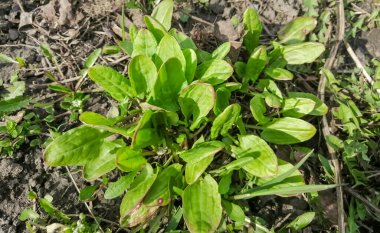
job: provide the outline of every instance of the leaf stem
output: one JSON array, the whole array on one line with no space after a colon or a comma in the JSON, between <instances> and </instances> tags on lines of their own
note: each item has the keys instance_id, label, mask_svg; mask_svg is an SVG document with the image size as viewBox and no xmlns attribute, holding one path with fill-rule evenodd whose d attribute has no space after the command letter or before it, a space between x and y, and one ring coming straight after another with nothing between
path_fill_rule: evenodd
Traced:
<instances>
[{"instance_id":1,"label":"leaf stem","mask_svg":"<svg viewBox=\"0 0 380 233\"><path fill-rule=\"evenodd\" d=\"M245 124L245 127L248 128L253 129L262 130L265 128L255 125Z\"/></svg>"}]
</instances>

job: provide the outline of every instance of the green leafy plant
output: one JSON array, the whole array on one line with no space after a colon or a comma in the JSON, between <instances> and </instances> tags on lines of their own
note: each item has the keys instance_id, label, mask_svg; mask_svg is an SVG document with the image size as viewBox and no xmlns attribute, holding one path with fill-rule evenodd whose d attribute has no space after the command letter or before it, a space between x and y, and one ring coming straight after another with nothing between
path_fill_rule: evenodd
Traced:
<instances>
[{"instance_id":1,"label":"green leafy plant","mask_svg":"<svg viewBox=\"0 0 380 233\"><path fill-rule=\"evenodd\" d=\"M53 140L45 150L44 157L49 166L82 166L84 179L94 180L117 168L124 173L116 182L110 183L105 193L105 198L110 199L124 194L120 209L120 227L136 227L136 231L149 222L153 224L166 216L170 221L163 227L168 231L177 229L182 216L188 231L193 232L214 232L219 228L222 219L242 224L251 221L238 201L264 195L286 196L322 190L336 186L332 185L306 185L298 169L312 153L307 154L297 165L279 159L268 143L287 145L305 142L316 134L316 128L305 120L309 116L321 116L327 112L327 107L314 95L301 92L290 92L284 95L276 83L293 79L293 74L287 69L287 65L296 65L313 62L324 50L324 45L314 42L304 42L306 36L316 25L314 18L300 18L293 21L279 32L279 42L273 41L270 47L258 45L262 27L256 12L249 8L244 15L245 38L244 43L250 59L246 62L238 62L232 66L226 57L230 49L230 43L226 42L211 53L198 49L192 39L170 27L174 1L164 0L153 11L152 16L144 16L147 29L138 29L134 26L130 27L129 38L118 43L122 51L131 57L128 67L128 78L110 67L96 65L88 69L88 77L103 88L109 96L119 103L119 116L109 118L93 112L83 112L79 118L83 125L70 130ZM250 99L250 112L245 112L239 99L231 98L234 93L242 99ZM294 222L289 228L300 229L307 224Z\"/></svg>"}]
</instances>

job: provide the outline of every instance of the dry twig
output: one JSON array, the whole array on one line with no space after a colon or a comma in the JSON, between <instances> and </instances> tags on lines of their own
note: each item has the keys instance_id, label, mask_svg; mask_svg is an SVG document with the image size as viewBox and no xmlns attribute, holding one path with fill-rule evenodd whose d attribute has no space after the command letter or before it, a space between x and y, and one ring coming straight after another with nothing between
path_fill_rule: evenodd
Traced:
<instances>
[{"instance_id":1,"label":"dry twig","mask_svg":"<svg viewBox=\"0 0 380 233\"><path fill-rule=\"evenodd\" d=\"M337 196L338 216L338 232L345 233L345 214L344 207L343 194L341 172L341 167L335 149L326 143L327 148L334 166L335 172L335 182L337 185L336 192ZM331 48L329 56L324 66L327 69L332 69L340 45L344 38L345 21L343 0L338 0L336 8L338 25L337 23L337 30L336 41L332 48ZM319 84L318 90L319 96L324 103L325 100L325 91L327 79L323 73L322 73ZM329 125L325 114L322 119L322 124L323 126L322 131L325 138L331 134Z\"/></svg>"}]
</instances>

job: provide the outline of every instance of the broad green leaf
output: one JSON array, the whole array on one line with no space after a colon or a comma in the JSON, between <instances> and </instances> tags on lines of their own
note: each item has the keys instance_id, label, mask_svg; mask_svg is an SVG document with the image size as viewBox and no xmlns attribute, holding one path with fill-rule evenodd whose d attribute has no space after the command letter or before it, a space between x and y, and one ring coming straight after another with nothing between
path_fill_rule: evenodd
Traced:
<instances>
[{"instance_id":1,"label":"broad green leaf","mask_svg":"<svg viewBox=\"0 0 380 233\"><path fill-rule=\"evenodd\" d=\"M303 42L305 39L307 34L314 30L317 24L317 20L311 17L299 17L286 24L278 33L278 38L280 39L280 43L287 44L293 44Z\"/></svg>"},{"instance_id":2,"label":"broad green leaf","mask_svg":"<svg viewBox=\"0 0 380 233\"><path fill-rule=\"evenodd\" d=\"M172 28L169 32L177 41L182 49L191 49L195 51L199 50L198 49L193 40L184 33L176 30L175 28Z\"/></svg>"},{"instance_id":3,"label":"broad green leaf","mask_svg":"<svg viewBox=\"0 0 380 233\"><path fill-rule=\"evenodd\" d=\"M224 59L228 54L230 52L231 44L230 42L225 42L213 51L211 55L212 57L212 59Z\"/></svg>"},{"instance_id":4,"label":"broad green leaf","mask_svg":"<svg viewBox=\"0 0 380 233\"><path fill-rule=\"evenodd\" d=\"M263 97L260 95L256 95L251 99L250 104L250 109L252 114L254 118L258 123L263 124L267 123L270 119L270 118L264 115L267 111L265 103Z\"/></svg>"},{"instance_id":5,"label":"broad green leaf","mask_svg":"<svg viewBox=\"0 0 380 233\"><path fill-rule=\"evenodd\" d=\"M135 39L136 38L138 33L138 29L136 25L132 23L129 27L129 34L130 40L133 44Z\"/></svg>"},{"instance_id":6,"label":"broad green leaf","mask_svg":"<svg viewBox=\"0 0 380 233\"><path fill-rule=\"evenodd\" d=\"M130 84L129 80L121 74L115 70L109 67L101 66L96 66L89 68L89 77L96 83L102 87L106 91L116 100L120 102L124 101L127 98L132 96L133 94Z\"/></svg>"},{"instance_id":7,"label":"broad green leaf","mask_svg":"<svg viewBox=\"0 0 380 233\"><path fill-rule=\"evenodd\" d=\"M204 179L200 179L196 182L189 186L184 190L183 199L182 197L183 214L186 225L188 229L191 233L208 232L215 232L220 222L222 215L221 197L218 191L218 185L214 179L211 176L207 175Z\"/></svg>"},{"instance_id":8,"label":"broad green leaf","mask_svg":"<svg viewBox=\"0 0 380 233\"><path fill-rule=\"evenodd\" d=\"M257 47L259 43L259 39L262 29L262 25L260 21L259 16L255 9L252 8L248 8L245 12L243 17L243 21L245 32L244 38L243 42L249 54L253 52L253 50Z\"/></svg>"},{"instance_id":9,"label":"broad green leaf","mask_svg":"<svg viewBox=\"0 0 380 233\"><path fill-rule=\"evenodd\" d=\"M278 171L278 164L276 155L268 144L264 140L257 136L253 135L247 135L241 136L239 138L240 143L239 147L232 147L232 151L237 159L248 157L252 157L255 159L248 162L244 165L242 167L244 170L253 175L259 177L272 177L276 175Z\"/></svg>"},{"instance_id":10,"label":"broad green leaf","mask_svg":"<svg viewBox=\"0 0 380 233\"><path fill-rule=\"evenodd\" d=\"M196 144L194 147L181 153L180 156L186 163L196 163L205 158L211 156L213 156L218 152L224 148L224 143L223 143L219 141L207 141L209 142L204 142Z\"/></svg>"},{"instance_id":11,"label":"broad green leaf","mask_svg":"<svg viewBox=\"0 0 380 233\"><path fill-rule=\"evenodd\" d=\"M310 224L313 220L315 216L315 212L306 212L299 216L291 222L285 226L287 227L285 228L289 228L293 230L294 231L299 231L301 230Z\"/></svg>"},{"instance_id":12,"label":"broad green leaf","mask_svg":"<svg viewBox=\"0 0 380 233\"><path fill-rule=\"evenodd\" d=\"M142 153L140 150L134 150L128 147L124 147L119 149L118 149L116 153L116 162L115 166L116 166L121 170L125 172L137 171L141 169L147 162Z\"/></svg>"},{"instance_id":13,"label":"broad green leaf","mask_svg":"<svg viewBox=\"0 0 380 233\"><path fill-rule=\"evenodd\" d=\"M216 99L215 104L213 110L216 116L220 114L229 106L229 102L231 95L231 91L226 87L219 87L216 91Z\"/></svg>"},{"instance_id":14,"label":"broad green leaf","mask_svg":"<svg viewBox=\"0 0 380 233\"><path fill-rule=\"evenodd\" d=\"M30 99L20 96L17 97L12 99L6 100L1 100L0 103L0 113L3 113L16 111L25 107L29 104L30 100Z\"/></svg>"},{"instance_id":15,"label":"broad green leaf","mask_svg":"<svg viewBox=\"0 0 380 233\"><path fill-rule=\"evenodd\" d=\"M19 64L18 63L18 62L12 58L2 53L0 53L0 62L9 63Z\"/></svg>"},{"instance_id":16,"label":"broad green leaf","mask_svg":"<svg viewBox=\"0 0 380 233\"><path fill-rule=\"evenodd\" d=\"M116 168L115 159L116 158L115 153L116 151L121 145L117 143L109 141L104 141L101 145L100 149L99 150L98 156L94 156L94 158L85 164L84 168L83 169L83 175L85 179L89 180L93 180L100 177Z\"/></svg>"},{"instance_id":17,"label":"broad green leaf","mask_svg":"<svg viewBox=\"0 0 380 233\"><path fill-rule=\"evenodd\" d=\"M124 176L122 176L115 182L113 182L109 184L107 189L104 194L104 198L107 199L112 199L122 195L130 186L132 183L137 173L138 172L132 172Z\"/></svg>"},{"instance_id":18,"label":"broad green leaf","mask_svg":"<svg viewBox=\"0 0 380 233\"><path fill-rule=\"evenodd\" d=\"M155 63L158 68L167 61L172 58L175 58L180 62L183 73L185 72L186 68L186 61L181 49L178 43L174 37L169 34L166 34L161 40L158 46L157 51L155 58Z\"/></svg>"},{"instance_id":19,"label":"broad green leaf","mask_svg":"<svg viewBox=\"0 0 380 233\"><path fill-rule=\"evenodd\" d=\"M83 112L80 116L79 118L83 123L91 125L98 125L111 126L115 124L116 123L115 120L104 117L104 116L94 112Z\"/></svg>"},{"instance_id":20,"label":"broad green leaf","mask_svg":"<svg viewBox=\"0 0 380 233\"><path fill-rule=\"evenodd\" d=\"M163 25L166 30L168 30L171 28L171 24L173 11L173 7L174 5L173 0L165 0L163 1L153 9L152 16L154 18L160 23Z\"/></svg>"},{"instance_id":21,"label":"broad green leaf","mask_svg":"<svg viewBox=\"0 0 380 233\"><path fill-rule=\"evenodd\" d=\"M226 200L222 199L222 205L227 214L233 221L242 222L244 221L246 217L244 212L242 208L240 206Z\"/></svg>"},{"instance_id":22,"label":"broad green leaf","mask_svg":"<svg viewBox=\"0 0 380 233\"><path fill-rule=\"evenodd\" d=\"M152 57L156 52L157 48L157 42L154 36L149 30L145 29L141 29L138 33L134 41L133 46L132 58L140 55L144 55L148 57Z\"/></svg>"},{"instance_id":23,"label":"broad green leaf","mask_svg":"<svg viewBox=\"0 0 380 233\"><path fill-rule=\"evenodd\" d=\"M327 105L322 102L319 98L314 95L310 93L298 92L288 92L288 96L291 98L307 98L313 100L315 103L314 109L309 113L307 114L312 115L319 116L324 115L328 112L328 108Z\"/></svg>"},{"instance_id":24,"label":"broad green leaf","mask_svg":"<svg viewBox=\"0 0 380 233\"><path fill-rule=\"evenodd\" d=\"M201 63L208 61L212 59L212 57L211 53L208 52L201 49L196 49L198 50L195 50L197 54L197 58L200 64Z\"/></svg>"},{"instance_id":25,"label":"broad green leaf","mask_svg":"<svg viewBox=\"0 0 380 233\"><path fill-rule=\"evenodd\" d=\"M224 110L221 114L217 116L213 122L211 129L211 138L214 139L218 137L220 133L223 136L227 136L228 132L237 121L239 119L240 115L241 108L239 104L233 104L224 109Z\"/></svg>"},{"instance_id":26,"label":"broad green leaf","mask_svg":"<svg viewBox=\"0 0 380 233\"><path fill-rule=\"evenodd\" d=\"M109 119L99 114L92 112L84 112L79 116L79 120L85 124L91 127L95 128L122 135L126 138L130 138L131 134L129 130L125 128L120 127L116 127L112 126L117 122L117 119Z\"/></svg>"},{"instance_id":27,"label":"broad green leaf","mask_svg":"<svg viewBox=\"0 0 380 233\"><path fill-rule=\"evenodd\" d=\"M145 15L144 17L144 21L148 29L154 36L157 42L160 42L163 37L168 33L167 31L162 24L160 24L157 20L152 17Z\"/></svg>"},{"instance_id":28,"label":"broad green leaf","mask_svg":"<svg viewBox=\"0 0 380 233\"><path fill-rule=\"evenodd\" d=\"M130 56L132 56L133 50L133 44L132 42L128 40L123 40L125 41L120 41L119 40L118 45L124 52L125 53Z\"/></svg>"},{"instance_id":29,"label":"broad green leaf","mask_svg":"<svg viewBox=\"0 0 380 233\"><path fill-rule=\"evenodd\" d=\"M39 214L32 209L28 208L27 208L23 210L20 215L19 218L22 221L31 220L33 220L31 221L36 220L40 217Z\"/></svg>"},{"instance_id":30,"label":"broad green leaf","mask_svg":"<svg viewBox=\"0 0 380 233\"><path fill-rule=\"evenodd\" d=\"M109 133L104 131L93 128L86 126L81 126L70 130L66 132L62 135L58 137L49 144L45 150L44 154L44 158L48 165L51 166L80 165L84 165L91 160L98 156L105 137L109 136Z\"/></svg>"},{"instance_id":31,"label":"broad green leaf","mask_svg":"<svg viewBox=\"0 0 380 233\"><path fill-rule=\"evenodd\" d=\"M316 105L315 101L312 100L307 98L297 97L293 97L295 98L285 98L283 103L282 112L283 116L288 117L300 118L312 112Z\"/></svg>"},{"instance_id":32,"label":"broad green leaf","mask_svg":"<svg viewBox=\"0 0 380 233\"><path fill-rule=\"evenodd\" d=\"M180 91L187 83L185 76L183 72L181 62L176 58L171 58L162 65L159 71L158 77L154 86L153 98L148 101L149 103L170 111L175 111L179 109L177 101Z\"/></svg>"},{"instance_id":33,"label":"broad green leaf","mask_svg":"<svg viewBox=\"0 0 380 233\"><path fill-rule=\"evenodd\" d=\"M237 61L234 65L234 69L238 77L243 78L246 76L246 68L247 64L243 62L239 61Z\"/></svg>"},{"instance_id":34,"label":"broad green leaf","mask_svg":"<svg viewBox=\"0 0 380 233\"><path fill-rule=\"evenodd\" d=\"M132 140L132 147L133 149L137 149L144 148L148 146L152 146L160 144L162 140L157 129L153 123L154 116L161 113L154 112L150 110L147 110L141 118L135 131Z\"/></svg>"},{"instance_id":35,"label":"broad green leaf","mask_svg":"<svg viewBox=\"0 0 380 233\"><path fill-rule=\"evenodd\" d=\"M275 107L277 108L281 107L283 99L283 96L281 91L273 80L269 79L261 79L258 84L257 87L260 91L260 89L264 91L263 92L262 94L265 98L265 103L271 107Z\"/></svg>"},{"instance_id":36,"label":"broad green leaf","mask_svg":"<svg viewBox=\"0 0 380 233\"><path fill-rule=\"evenodd\" d=\"M314 136L316 132L316 128L311 124L303 120L289 117L280 118L274 119L269 123L265 124L261 133L261 137L265 140L272 143L279 144L292 144L306 141L310 139Z\"/></svg>"},{"instance_id":37,"label":"broad green leaf","mask_svg":"<svg viewBox=\"0 0 380 233\"><path fill-rule=\"evenodd\" d=\"M311 63L313 62L324 52L325 48L323 44L315 42L305 42L297 44L293 45L289 45L285 46L284 47L283 55L288 64L293 64L291 65L298 64Z\"/></svg>"},{"instance_id":38,"label":"broad green leaf","mask_svg":"<svg viewBox=\"0 0 380 233\"><path fill-rule=\"evenodd\" d=\"M185 76L187 80L188 83L190 83L193 81L195 74L197 66L197 56L193 49L187 48L189 49L185 49L182 51L186 62Z\"/></svg>"},{"instance_id":39,"label":"broad green leaf","mask_svg":"<svg viewBox=\"0 0 380 233\"><path fill-rule=\"evenodd\" d=\"M213 86L209 84L205 83L199 83L195 82L182 90L179 98L179 102L181 109L186 121L190 120L191 115L193 121L190 127L190 130L193 130L199 127L202 122L207 115L214 106L215 102L215 92Z\"/></svg>"},{"instance_id":40,"label":"broad green leaf","mask_svg":"<svg viewBox=\"0 0 380 233\"><path fill-rule=\"evenodd\" d=\"M144 167L141 173L138 175L130 186L130 188L125 195L120 206L120 217L121 215L120 222L122 226L125 218L133 212L136 207L140 204L154 182L157 176L150 164L148 162Z\"/></svg>"},{"instance_id":41,"label":"broad green leaf","mask_svg":"<svg viewBox=\"0 0 380 233\"><path fill-rule=\"evenodd\" d=\"M99 48L100 49L95 49L86 59L83 65L84 65L85 69L86 67L87 69L92 67L95 63L101 54L102 50Z\"/></svg>"},{"instance_id":42,"label":"broad green leaf","mask_svg":"<svg viewBox=\"0 0 380 233\"><path fill-rule=\"evenodd\" d=\"M144 203L148 206L164 206L169 204L170 200L170 194L171 190L170 185L171 184L175 186L177 180L181 180L182 176L181 171L183 165L176 163L167 167L159 173L155 181L144 199Z\"/></svg>"},{"instance_id":43,"label":"broad green leaf","mask_svg":"<svg viewBox=\"0 0 380 233\"><path fill-rule=\"evenodd\" d=\"M157 70L155 65L152 60L148 57L144 55L140 55L133 58L129 64L128 67L129 74L131 85L134 90L139 98L143 98L147 94L153 92L154 85L157 79Z\"/></svg>"},{"instance_id":44,"label":"broad green leaf","mask_svg":"<svg viewBox=\"0 0 380 233\"><path fill-rule=\"evenodd\" d=\"M232 181L232 172L229 172L227 173L221 177L221 178L218 185L218 192L223 195L223 194L227 194L229 192Z\"/></svg>"},{"instance_id":45,"label":"broad green leaf","mask_svg":"<svg viewBox=\"0 0 380 233\"><path fill-rule=\"evenodd\" d=\"M233 199L249 199L257 196L272 195L282 195L280 196L296 195L300 194L305 193L317 192L337 187L334 183L333 185L304 185L294 186L284 187L276 189L268 189L258 190L254 192L250 193L246 193L234 196Z\"/></svg>"},{"instance_id":46,"label":"broad green leaf","mask_svg":"<svg viewBox=\"0 0 380 233\"><path fill-rule=\"evenodd\" d=\"M272 78L272 79L276 80L285 81L292 80L294 76L293 75L291 72L285 69L281 68L269 68L265 70L265 74Z\"/></svg>"},{"instance_id":47,"label":"broad green leaf","mask_svg":"<svg viewBox=\"0 0 380 233\"><path fill-rule=\"evenodd\" d=\"M268 59L267 56L266 47L264 46L258 46L253 52L250 56L247 63L245 73L245 77L247 78L253 83L257 80L259 76L264 69L266 65Z\"/></svg>"},{"instance_id":48,"label":"broad green leaf","mask_svg":"<svg viewBox=\"0 0 380 233\"><path fill-rule=\"evenodd\" d=\"M233 73L233 69L231 65L227 62L223 60L218 59L214 59L205 62L198 66L195 76L198 79L205 82L215 85L222 83L228 79L232 74Z\"/></svg>"},{"instance_id":49,"label":"broad green leaf","mask_svg":"<svg viewBox=\"0 0 380 233\"><path fill-rule=\"evenodd\" d=\"M204 158L196 162L192 163L187 163L185 167L185 179L188 184L191 184L197 181L197 180L204 172L211 163L215 157L212 155L209 156Z\"/></svg>"}]
</instances>

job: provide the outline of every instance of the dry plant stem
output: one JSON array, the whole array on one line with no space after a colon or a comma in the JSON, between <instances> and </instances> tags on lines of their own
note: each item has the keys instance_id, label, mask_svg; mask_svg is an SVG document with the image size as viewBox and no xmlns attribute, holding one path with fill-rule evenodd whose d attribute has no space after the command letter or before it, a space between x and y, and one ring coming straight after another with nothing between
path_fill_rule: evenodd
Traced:
<instances>
[{"instance_id":1,"label":"dry plant stem","mask_svg":"<svg viewBox=\"0 0 380 233\"><path fill-rule=\"evenodd\" d=\"M98 225L101 232L104 233L104 232L97 219L90 208L86 202L84 202L84 203L90 214L96 223ZM71 173L68 167L66 165L65 168L67 170L68 174L76 189L79 195L80 191L80 190L77 185L74 178Z\"/></svg>"},{"instance_id":2,"label":"dry plant stem","mask_svg":"<svg viewBox=\"0 0 380 233\"><path fill-rule=\"evenodd\" d=\"M373 85L374 83L373 79L371 77L368 73L364 68L364 67L357 56L348 42L344 40L345 48L346 46L347 51L355 63L358 69L359 68L365 79L370 85ZM376 89L376 90L380 95L380 89Z\"/></svg>"},{"instance_id":3,"label":"dry plant stem","mask_svg":"<svg viewBox=\"0 0 380 233\"><path fill-rule=\"evenodd\" d=\"M347 187L344 189L353 196L363 202L366 206L370 208L378 215L380 214L380 209L365 198L354 190L354 189Z\"/></svg>"},{"instance_id":4,"label":"dry plant stem","mask_svg":"<svg viewBox=\"0 0 380 233\"><path fill-rule=\"evenodd\" d=\"M326 143L327 148L334 167L335 177L335 182L337 186L336 191L337 198L338 216L338 232L345 233L345 216L343 194L341 171L341 167L337 155L336 151L330 145ZM329 56L324 66L327 69L332 69L340 45L344 38L345 21L343 0L339 0L336 7L337 17L337 30L336 41L332 48L331 48ZM319 84L318 89L320 99L325 103L325 92L326 84L327 80L324 74L322 73ZM322 119L322 131L325 138L331 134L329 125L325 114Z\"/></svg>"}]
</instances>

